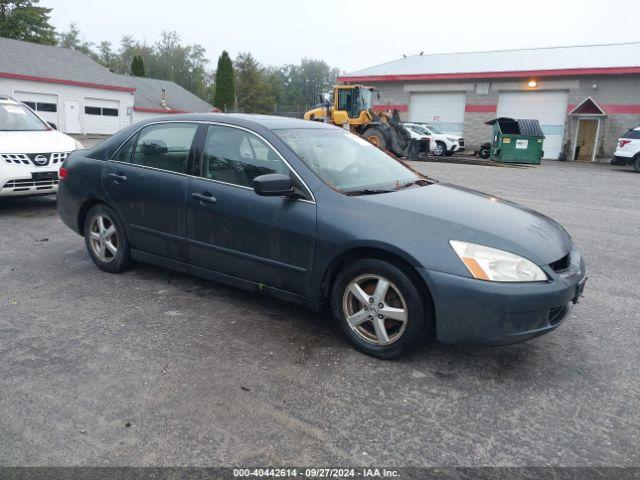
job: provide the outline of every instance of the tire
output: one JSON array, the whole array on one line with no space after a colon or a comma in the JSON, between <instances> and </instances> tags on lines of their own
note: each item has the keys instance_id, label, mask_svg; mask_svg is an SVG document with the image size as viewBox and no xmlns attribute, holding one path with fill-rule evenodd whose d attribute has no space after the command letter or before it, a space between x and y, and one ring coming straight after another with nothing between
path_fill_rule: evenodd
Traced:
<instances>
[{"instance_id":1,"label":"tire","mask_svg":"<svg viewBox=\"0 0 640 480\"><path fill-rule=\"evenodd\" d=\"M131 263L129 243L122 223L116 213L108 205L100 204L90 209L85 219L84 228L84 237L87 250L92 260L101 270L112 273L121 272L129 268Z\"/></svg>"},{"instance_id":2,"label":"tire","mask_svg":"<svg viewBox=\"0 0 640 480\"><path fill-rule=\"evenodd\" d=\"M436 145L437 147L433 152L434 155L440 157L446 155L447 149L446 150L446 145L444 142L440 141L436 141Z\"/></svg>"},{"instance_id":3,"label":"tire","mask_svg":"<svg viewBox=\"0 0 640 480\"><path fill-rule=\"evenodd\" d=\"M482 159L488 159L490 156L490 152L489 150L485 148L481 148L478 153L479 157Z\"/></svg>"},{"instance_id":4,"label":"tire","mask_svg":"<svg viewBox=\"0 0 640 480\"><path fill-rule=\"evenodd\" d=\"M377 259L368 258L355 261L349 264L340 272L333 285L331 304L334 317L347 337L361 352L378 358L387 359L399 356L409 351L420 343L424 343L427 339L431 321L428 309L418 287L410 274L392 263ZM387 292L381 295L375 290L381 286L381 281L387 281ZM386 317L387 312L394 317ZM358 284L360 291L353 286Z\"/></svg>"},{"instance_id":5,"label":"tire","mask_svg":"<svg viewBox=\"0 0 640 480\"><path fill-rule=\"evenodd\" d=\"M363 132L362 137L366 139L373 144L383 149L387 149L387 143L383 132L379 129L374 127L370 127Z\"/></svg>"},{"instance_id":6,"label":"tire","mask_svg":"<svg viewBox=\"0 0 640 480\"><path fill-rule=\"evenodd\" d=\"M636 155L636 156L633 163L634 170L638 173L640 173L640 154L638 155Z\"/></svg>"}]
</instances>

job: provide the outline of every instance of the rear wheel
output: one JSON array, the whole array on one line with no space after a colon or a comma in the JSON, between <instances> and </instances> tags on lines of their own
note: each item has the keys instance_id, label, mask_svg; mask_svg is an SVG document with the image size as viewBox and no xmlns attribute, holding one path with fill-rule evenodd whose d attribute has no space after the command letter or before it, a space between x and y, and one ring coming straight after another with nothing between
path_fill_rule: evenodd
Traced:
<instances>
[{"instance_id":1,"label":"rear wheel","mask_svg":"<svg viewBox=\"0 0 640 480\"><path fill-rule=\"evenodd\" d=\"M385 144L387 143L383 133L380 129L372 127L366 129L362 135L363 137L376 146L386 150L387 145Z\"/></svg>"},{"instance_id":2,"label":"rear wheel","mask_svg":"<svg viewBox=\"0 0 640 480\"><path fill-rule=\"evenodd\" d=\"M637 155L636 155L633 165L634 168L637 173L640 173L640 154L639 154Z\"/></svg>"},{"instance_id":3,"label":"rear wheel","mask_svg":"<svg viewBox=\"0 0 640 480\"><path fill-rule=\"evenodd\" d=\"M428 328L427 310L418 287L407 273L396 265L377 259L362 259L349 264L338 276L334 284L332 295L332 306L334 314L344 333L361 352L380 358L393 358L408 351L426 339Z\"/></svg>"},{"instance_id":4,"label":"rear wheel","mask_svg":"<svg viewBox=\"0 0 640 480\"><path fill-rule=\"evenodd\" d=\"M123 226L115 212L107 206L102 204L92 207L86 217L84 227L84 234L86 246L90 256L95 264L102 270L113 273L124 271L130 266L130 254L128 241Z\"/></svg>"}]
</instances>

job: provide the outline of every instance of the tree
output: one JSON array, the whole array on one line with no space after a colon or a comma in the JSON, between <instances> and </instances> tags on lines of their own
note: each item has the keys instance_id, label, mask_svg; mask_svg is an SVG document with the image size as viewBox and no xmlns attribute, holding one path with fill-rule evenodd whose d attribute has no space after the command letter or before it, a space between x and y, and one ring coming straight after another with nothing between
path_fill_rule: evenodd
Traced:
<instances>
[{"instance_id":1,"label":"tree","mask_svg":"<svg viewBox=\"0 0 640 480\"><path fill-rule=\"evenodd\" d=\"M243 112L252 113L272 113L275 105L274 99L268 84L265 70L255 59L249 52L239 54L236 58L235 62L236 76L236 86L238 109Z\"/></svg>"},{"instance_id":2,"label":"tree","mask_svg":"<svg viewBox=\"0 0 640 480\"><path fill-rule=\"evenodd\" d=\"M232 62L226 49L219 57L217 67L215 78L215 87L213 101L213 105L225 111L235 108L235 75Z\"/></svg>"},{"instance_id":3,"label":"tree","mask_svg":"<svg viewBox=\"0 0 640 480\"><path fill-rule=\"evenodd\" d=\"M56 44L55 31L54 27L50 23L49 16L52 9L38 6L40 0L0 0L0 36L10 38L43 44L52 45Z\"/></svg>"},{"instance_id":4,"label":"tree","mask_svg":"<svg viewBox=\"0 0 640 480\"><path fill-rule=\"evenodd\" d=\"M58 33L58 44L63 47L79 51L89 56L95 60L99 59L97 54L92 49L93 45L91 42L87 42L82 35L76 23L70 23L68 31Z\"/></svg>"},{"instance_id":5,"label":"tree","mask_svg":"<svg viewBox=\"0 0 640 480\"><path fill-rule=\"evenodd\" d=\"M141 77L145 77L145 73L144 64L142 57L140 55L136 55L135 57L134 55L131 65L131 74L132 76Z\"/></svg>"}]
</instances>

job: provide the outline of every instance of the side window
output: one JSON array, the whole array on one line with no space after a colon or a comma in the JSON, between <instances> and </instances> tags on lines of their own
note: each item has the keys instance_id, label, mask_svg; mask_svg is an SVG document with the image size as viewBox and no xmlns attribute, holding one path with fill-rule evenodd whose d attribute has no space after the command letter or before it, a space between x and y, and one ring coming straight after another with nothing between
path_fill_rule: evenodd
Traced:
<instances>
[{"instance_id":1,"label":"side window","mask_svg":"<svg viewBox=\"0 0 640 480\"><path fill-rule=\"evenodd\" d=\"M202 177L241 186L252 187L254 178L261 175L273 173L289 174L289 170L287 166L273 149L255 135L237 128L218 126L210 126L206 137L202 170Z\"/></svg>"},{"instance_id":2,"label":"side window","mask_svg":"<svg viewBox=\"0 0 640 480\"><path fill-rule=\"evenodd\" d=\"M197 128L197 124L185 123L168 123L147 126L140 132L131 163L179 173L188 173L188 159L192 144Z\"/></svg>"},{"instance_id":3,"label":"side window","mask_svg":"<svg viewBox=\"0 0 640 480\"><path fill-rule=\"evenodd\" d=\"M131 157L133 149L137 135L133 135L125 144L120 147L116 153L112 158L112 160L129 163L131 161Z\"/></svg>"}]
</instances>

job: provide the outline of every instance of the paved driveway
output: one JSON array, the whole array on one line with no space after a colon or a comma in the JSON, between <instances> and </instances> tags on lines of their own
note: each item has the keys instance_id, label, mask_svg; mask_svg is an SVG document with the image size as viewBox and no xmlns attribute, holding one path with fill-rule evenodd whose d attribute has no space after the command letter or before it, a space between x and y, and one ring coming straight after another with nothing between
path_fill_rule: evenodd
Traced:
<instances>
[{"instance_id":1,"label":"paved driveway","mask_svg":"<svg viewBox=\"0 0 640 480\"><path fill-rule=\"evenodd\" d=\"M102 274L87 258L82 239L62 225L50 198L0 202L0 465L374 465L637 465L640 461L640 327L639 302L640 176L622 168L549 162L538 168L506 168L417 163L417 167L440 179L490 192L539 210L563 223L583 251L590 275L585 297L561 329L528 343L496 349L432 344L399 361L378 361L354 351L325 317L296 306L141 264L123 275Z\"/></svg>"}]
</instances>

